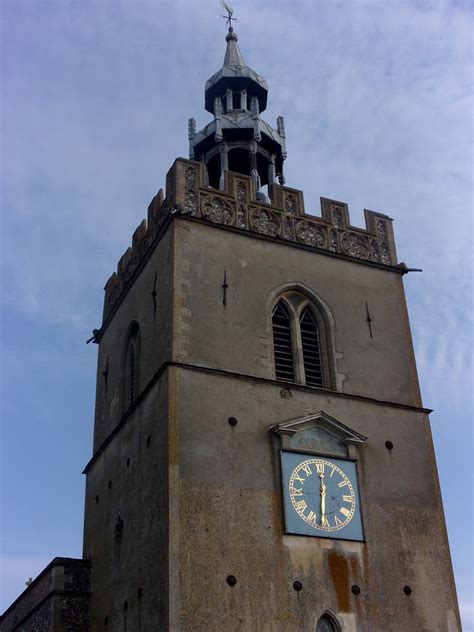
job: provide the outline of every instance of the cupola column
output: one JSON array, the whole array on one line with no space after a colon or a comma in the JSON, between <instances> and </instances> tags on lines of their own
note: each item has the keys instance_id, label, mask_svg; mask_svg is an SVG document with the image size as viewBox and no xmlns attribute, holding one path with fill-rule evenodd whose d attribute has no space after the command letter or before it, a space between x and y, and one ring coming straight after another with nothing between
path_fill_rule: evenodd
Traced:
<instances>
[{"instance_id":1,"label":"cupola column","mask_svg":"<svg viewBox=\"0 0 474 632\"><path fill-rule=\"evenodd\" d=\"M259 141L261 140L260 125L259 104L258 100L255 96L251 98L250 109L252 115L253 125L253 134L254 140Z\"/></svg>"},{"instance_id":2,"label":"cupola column","mask_svg":"<svg viewBox=\"0 0 474 632\"><path fill-rule=\"evenodd\" d=\"M226 94L226 111L230 112L233 108L233 98L232 91L229 89L227 89Z\"/></svg>"},{"instance_id":3,"label":"cupola column","mask_svg":"<svg viewBox=\"0 0 474 632\"><path fill-rule=\"evenodd\" d=\"M275 155L271 155L270 161L268 165L268 186L275 183L276 174L275 163Z\"/></svg>"},{"instance_id":4,"label":"cupola column","mask_svg":"<svg viewBox=\"0 0 474 632\"><path fill-rule=\"evenodd\" d=\"M223 136L222 131L222 102L220 98L216 97L214 103L214 108L215 130L215 141L218 142L222 141Z\"/></svg>"},{"instance_id":5,"label":"cupola column","mask_svg":"<svg viewBox=\"0 0 474 632\"><path fill-rule=\"evenodd\" d=\"M256 186L256 190L259 191L261 187L261 181L258 173L257 162L257 144L255 141L251 141L249 145L250 155L250 163L251 169L250 173L251 177L255 180Z\"/></svg>"},{"instance_id":6,"label":"cupola column","mask_svg":"<svg viewBox=\"0 0 474 632\"><path fill-rule=\"evenodd\" d=\"M240 106L242 110L247 110L247 93L245 89L243 89L241 93Z\"/></svg>"},{"instance_id":7,"label":"cupola column","mask_svg":"<svg viewBox=\"0 0 474 632\"><path fill-rule=\"evenodd\" d=\"M219 189L224 191L224 171L228 171L228 148L226 144L222 144L220 148L221 173L219 183Z\"/></svg>"}]
</instances>

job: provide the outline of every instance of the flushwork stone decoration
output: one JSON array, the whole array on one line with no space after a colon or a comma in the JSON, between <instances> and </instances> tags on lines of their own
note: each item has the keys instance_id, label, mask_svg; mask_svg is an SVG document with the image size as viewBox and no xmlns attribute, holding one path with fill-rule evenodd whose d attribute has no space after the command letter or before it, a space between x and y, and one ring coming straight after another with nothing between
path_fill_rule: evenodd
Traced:
<instances>
[{"instance_id":1,"label":"flushwork stone decoration","mask_svg":"<svg viewBox=\"0 0 474 632\"><path fill-rule=\"evenodd\" d=\"M209 220L214 223L229 225L233 225L234 214L231 206L221 198L216 196L204 198L202 209L202 217Z\"/></svg>"},{"instance_id":2,"label":"flushwork stone decoration","mask_svg":"<svg viewBox=\"0 0 474 632\"><path fill-rule=\"evenodd\" d=\"M290 194L286 194L285 199L287 212L293 214L297 213L297 203L296 198L294 195Z\"/></svg>"},{"instance_id":3,"label":"flushwork stone decoration","mask_svg":"<svg viewBox=\"0 0 474 632\"><path fill-rule=\"evenodd\" d=\"M368 256L368 252L369 252L366 238L361 237L353 232L346 232L343 237L342 242L342 248L345 253L351 256L358 258L362 258L366 259Z\"/></svg>"},{"instance_id":4,"label":"flushwork stone decoration","mask_svg":"<svg viewBox=\"0 0 474 632\"><path fill-rule=\"evenodd\" d=\"M280 219L276 214L271 211L265 209L253 208L251 214L250 224L254 231L266 235L274 237L280 234L281 230Z\"/></svg>"},{"instance_id":5,"label":"flushwork stone decoration","mask_svg":"<svg viewBox=\"0 0 474 632\"><path fill-rule=\"evenodd\" d=\"M250 176L224 171L224 186L222 190L208 187L205 166L202 162L178 158L167 175L166 198L161 190L152 201L148 210L148 219L143 221L134 233L132 244L119 261L117 272L112 274L105 287L104 320L110 312L130 283L147 252L151 250L162 227L171 215L185 215L220 225L296 243L330 253L336 253L363 261L392 266L397 262L391 218L365 209L366 229L351 226L347 204L321 197L322 216L318 217L305 213L303 195L301 191L274 183L269 187L270 203L257 201L255 182Z\"/></svg>"},{"instance_id":6,"label":"flushwork stone decoration","mask_svg":"<svg viewBox=\"0 0 474 632\"><path fill-rule=\"evenodd\" d=\"M297 229L297 234L298 240L307 245L324 248L327 240L326 233L326 229L316 222L307 220L299 223Z\"/></svg>"},{"instance_id":7,"label":"flushwork stone decoration","mask_svg":"<svg viewBox=\"0 0 474 632\"><path fill-rule=\"evenodd\" d=\"M343 210L341 207L334 205L331 206L332 210L332 217L334 226L338 228L342 228L343 226Z\"/></svg>"}]
</instances>

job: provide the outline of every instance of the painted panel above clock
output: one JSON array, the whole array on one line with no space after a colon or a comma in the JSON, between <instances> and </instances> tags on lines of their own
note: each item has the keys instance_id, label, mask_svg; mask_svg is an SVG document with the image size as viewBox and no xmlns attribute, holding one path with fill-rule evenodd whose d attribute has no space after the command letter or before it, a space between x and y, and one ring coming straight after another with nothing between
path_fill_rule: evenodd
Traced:
<instances>
[{"instance_id":1,"label":"painted panel above clock","mask_svg":"<svg viewBox=\"0 0 474 632\"><path fill-rule=\"evenodd\" d=\"M356 463L349 460L304 453L282 451L281 456L286 533L292 534L360 541L364 540L361 515Z\"/></svg>"}]
</instances>

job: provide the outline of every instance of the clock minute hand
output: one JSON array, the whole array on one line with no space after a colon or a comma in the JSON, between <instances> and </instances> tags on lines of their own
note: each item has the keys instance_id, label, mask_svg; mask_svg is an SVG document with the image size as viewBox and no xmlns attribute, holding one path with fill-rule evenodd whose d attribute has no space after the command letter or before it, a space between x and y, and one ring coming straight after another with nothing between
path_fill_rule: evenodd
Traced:
<instances>
[{"instance_id":1,"label":"clock minute hand","mask_svg":"<svg viewBox=\"0 0 474 632\"><path fill-rule=\"evenodd\" d=\"M325 521L325 506L326 490L326 486L324 482L324 474L320 472L321 486L320 484L321 504L321 524L324 525Z\"/></svg>"}]
</instances>

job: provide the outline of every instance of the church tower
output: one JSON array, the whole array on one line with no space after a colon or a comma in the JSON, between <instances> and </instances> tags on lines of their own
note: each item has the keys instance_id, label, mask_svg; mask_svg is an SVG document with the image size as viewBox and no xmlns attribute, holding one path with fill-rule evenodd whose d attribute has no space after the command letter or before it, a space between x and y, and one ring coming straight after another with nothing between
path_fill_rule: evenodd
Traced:
<instances>
[{"instance_id":1,"label":"church tower","mask_svg":"<svg viewBox=\"0 0 474 632\"><path fill-rule=\"evenodd\" d=\"M199 133L192 118L189 123L189 159L177 159L166 176L166 192L158 192L105 288L103 323L94 336L99 348L93 456L87 466L84 553L92 568L91 629L95 631L204 632L459 632L460 624L427 410L421 402L403 287L404 264L397 263L391 218L366 209L364 229L351 226L347 204L322 197L320 217L305 213L303 192L285 185L283 165L286 157L284 121L279 116L275 129L262 119L269 89L264 79L246 65L233 28L229 28L223 67L206 82L205 107L214 119Z\"/></svg>"}]
</instances>

